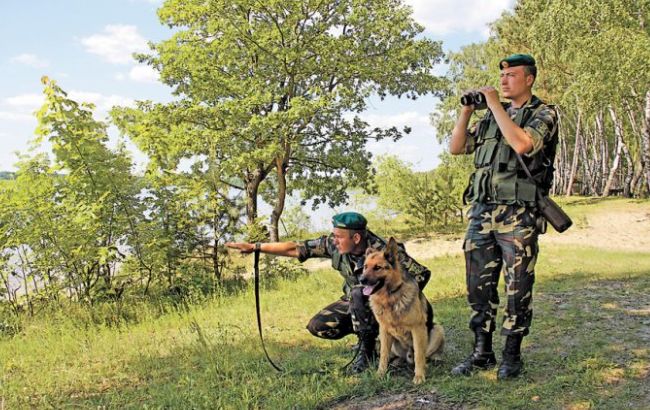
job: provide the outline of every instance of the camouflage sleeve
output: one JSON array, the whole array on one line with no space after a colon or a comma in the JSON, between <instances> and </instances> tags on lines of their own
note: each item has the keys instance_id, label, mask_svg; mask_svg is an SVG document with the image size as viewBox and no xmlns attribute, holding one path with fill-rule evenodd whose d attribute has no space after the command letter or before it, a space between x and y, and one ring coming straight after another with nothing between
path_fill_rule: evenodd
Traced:
<instances>
[{"instance_id":1,"label":"camouflage sleeve","mask_svg":"<svg viewBox=\"0 0 650 410\"><path fill-rule=\"evenodd\" d=\"M331 235L329 237L325 235L319 238L296 243L298 251L298 259L301 263L310 258L316 257L325 258L331 258L334 248L335 248L333 242Z\"/></svg>"},{"instance_id":2,"label":"camouflage sleeve","mask_svg":"<svg viewBox=\"0 0 650 410\"><path fill-rule=\"evenodd\" d=\"M400 248L399 257L400 263L403 269L411 275L416 281L420 289L424 289L430 278L431 274L430 270L417 262L411 257L407 254L402 244L399 244Z\"/></svg>"},{"instance_id":3,"label":"camouflage sleeve","mask_svg":"<svg viewBox=\"0 0 650 410\"><path fill-rule=\"evenodd\" d=\"M467 129L466 133L465 154L470 154L474 152L476 148L476 137L480 120L474 123Z\"/></svg>"},{"instance_id":4,"label":"camouflage sleeve","mask_svg":"<svg viewBox=\"0 0 650 410\"><path fill-rule=\"evenodd\" d=\"M478 136L481 131L481 127L488 127L490 122L490 110L484 114L482 118L476 121L470 126L466 132L466 137L465 154L473 154L477 147Z\"/></svg>"},{"instance_id":5,"label":"camouflage sleeve","mask_svg":"<svg viewBox=\"0 0 650 410\"><path fill-rule=\"evenodd\" d=\"M545 105L535 113L525 126L524 130L529 134L533 141L533 149L525 155L531 157L540 151L546 142L548 142L554 134L557 128L557 113L553 107Z\"/></svg>"}]
</instances>

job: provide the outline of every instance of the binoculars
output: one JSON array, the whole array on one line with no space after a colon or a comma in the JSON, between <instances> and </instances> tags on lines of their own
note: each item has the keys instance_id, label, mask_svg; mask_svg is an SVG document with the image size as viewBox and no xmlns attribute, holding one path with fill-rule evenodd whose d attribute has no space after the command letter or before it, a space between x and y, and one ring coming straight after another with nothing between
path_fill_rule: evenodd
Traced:
<instances>
[{"instance_id":1,"label":"binoculars","mask_svg":"<svg viewBox=\"0 0 650 410\"><path fill-rule=\"evenodd\" d=\"M474 105L474 109L486 109L487 107L485 96L483 93L477 91L474 91L463 94L460 99L461 104L465 106Z\"/></svg>"}]
</instances>

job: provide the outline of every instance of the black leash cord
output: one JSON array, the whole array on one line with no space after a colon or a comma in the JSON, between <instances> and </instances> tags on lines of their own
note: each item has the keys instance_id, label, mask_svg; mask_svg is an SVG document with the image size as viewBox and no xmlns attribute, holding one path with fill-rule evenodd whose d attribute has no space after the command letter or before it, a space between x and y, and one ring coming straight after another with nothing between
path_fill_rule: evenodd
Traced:
<instances>
[{"instance_id":1,"label":"black leash cord","mask_svg":"<svg viewBox=\"0 0 650 410\"><path fill-rule=\"evenodd\" d=\"M270 357L265 346L262 329L260 309L259 282L259 261L260 251L258 247L255 248L254 255L255 298L256 304L256 314L259 334L263 350L268 361L271 364L273 368L279 372L284 372L284 370L274 363ZM360 345L357 345L355 353L351 360L340 369L344 372L354 361L358 355L360 350ZM304 373L305 374L309 374L312 372ZM322 371L317 373L323 373Z\"/></svg>"},{"instance_id":2,"label":"black leash cord","mask_svg":"<svg viewBox=\"0 0 650 410\"><path fill-rule=\"evenodd\" d=\"M259 284L259 259L260 251L257 246L254 253L254 265L255 287L256 312L257 318L258 329L262 347L267 359L272 366L279 372L283 372L283 370L272 361L268 353L264 343L261 320L260 307Z\"/></svg>"}]
</instances>

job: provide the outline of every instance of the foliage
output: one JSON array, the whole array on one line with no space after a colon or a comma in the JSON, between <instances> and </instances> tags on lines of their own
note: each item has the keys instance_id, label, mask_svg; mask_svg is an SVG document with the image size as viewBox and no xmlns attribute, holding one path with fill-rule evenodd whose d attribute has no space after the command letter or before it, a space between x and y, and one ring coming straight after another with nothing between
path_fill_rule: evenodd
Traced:
<instances>
[{"instance_id":1,"label":"foliage","mask_svg":"<svg viewBox=\"0 0 650 410\"><path fill-rule=\"evenodd\" d=\"M45 102L37 115L39 121L36 143L45 138L50 142L54 156L53 164L43 155L25 159L19 165L16 180L2 200L5 204L1 225L6 233L1 249L8 263L1 269L7 292L12 293L8 275L18 279L30 311L33 311L35 299L30 296L32 289L38 298L56 298L64 290L77 300L91 303L100 296L116 292L120 285L115 269L124 256L120 249L128 236L128 209L134 206L135 185L130 173L131 161L122 145L113 152L107 148L106 125L92 118L93 105L79 104L67 98L67 94L52 81L43 77ZM11 303L17 305L15 292Z\"/></svg>"},{"instance_id":2,"label":"foliage","mask_svg":"<svg viewBox=\"0 0 650 410\"><path fill-rule=\"evenodd\" d=\"M370 156L364 146L369 139L400 138L403 133L394 127L387 129L371 129L355 115L366 107L366 98L372 94L414 97L441 89L441 80L431 74L431 67L442 59L441 44L418 36L424 29L412 19L410 8L395 0L376 0L361 2L350 0L253 2L246 0L205 2L169 0L158 10L161 22L177 29L173 37L153 45L154 54L138 56L160 72L161 80L172 88L181 100L170 104L142 104L136 109L115 109L114 116L121 130L132 138L144 152L154 151L154 160L166 162L163 169L174 170L181 158L218 163L221 181L245 194L248 224L256 220L258 195L264 191L273 209L271 216L271 240L279 239L278 223L284 209L286 195L298 189L305 200L312 199L315 207L322 202L334 206L346 201L348 187L364 186L369 176Z\"/></svg>"},{"instance_id":3,"label":"foliage","mask_svg":"<svg viewBox=\"0 0 650 410\"><path fill-rule=\"evenodd\" d=\"M453 157L447 154L443 154L441 163L435 170L427 172L413 172L408 164L393 156L380 157L377 162L377 173L374 180L377 191L377 204L382 214L389 214L400 213L407 216L424 230L431 230L434 224L446 228L456 217L462 222L463 218L462 214L463 210L462 196L471 170L470 166L471 162L466 159Z\"/></svg>"},{"instance_id":4,"label":"foliage","mask_svg":"<svg viewBox=\"0 0 650 410\"><path fill-rule=\"evenodd\" d=\"M283 237L287 239L305 239L313 230L310 220L310 215L299 205L294 205L294 206L287 208L282 217L281 222L281 226L283 227L284 233Z\"/></svg>"}]
</instances>

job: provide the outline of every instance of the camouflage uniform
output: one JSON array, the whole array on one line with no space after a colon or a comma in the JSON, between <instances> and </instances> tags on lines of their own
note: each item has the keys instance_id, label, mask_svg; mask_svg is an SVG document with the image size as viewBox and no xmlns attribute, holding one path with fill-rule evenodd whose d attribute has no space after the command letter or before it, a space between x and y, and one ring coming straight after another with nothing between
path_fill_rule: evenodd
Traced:
<instances>
[{"instance_id":1,"label":"camouflage uniform","mask_svg":"<svg viewBox=\"0 0 650 410\"><path fill-rule=\"evenodd\" d=\"M344 294L341 299L327 306L312 318L306 328L315 336L327 339L338 339L350 334L365 331L376 334L378 330L378 325L370 309L367 296L363 295L361 291L362 287L359 283L358 279L363 270L365 255L340 254L334 244L332 235L298 243L299 260L302 262L312 257L330 258L334 269L340 272L344 279L343 290ZM400 245L399 259L403 269L415 278L422 290L430 278L430 271L412 259L405 251L403 245ZM382 249L387 245L383 239L368 231L367 240L367 248Z\"/></svg>"},{"instance_id":2,"label":"camouflage uniform","mask_svg":"<svg viewBox=\"0 0 650 410\"><path fill-rule=\"evenodd\" d=\"M495 328L495 320L499 299L497 288L502 267L505 272L504 278L507 299L501 333L505 335L528 334L532 316L532 294L535 275L534 270L538 252L538 221L542 221L535 207L535 190L540 189L543 195L548 192L553 171L552 164L557 142L557 115L554 109L533 96L529 103L519 109L514 109L508 103L504 107L514 121L532 137L534 150L522 156L538 184L531 183L517 162L513 162L514 154L501 135L490 112L475 126L469 129L466 150L468 154L476 151L475 162L477 169L470 180L464 199L472 204L468 212L469 223L463 247L466 261L466 279L468 300L473 311L469 327L474 331L492 332ZM496 138L495 148L478 153L480 145L490 141L486 134Z\"/></svg>"}]
</instances>

